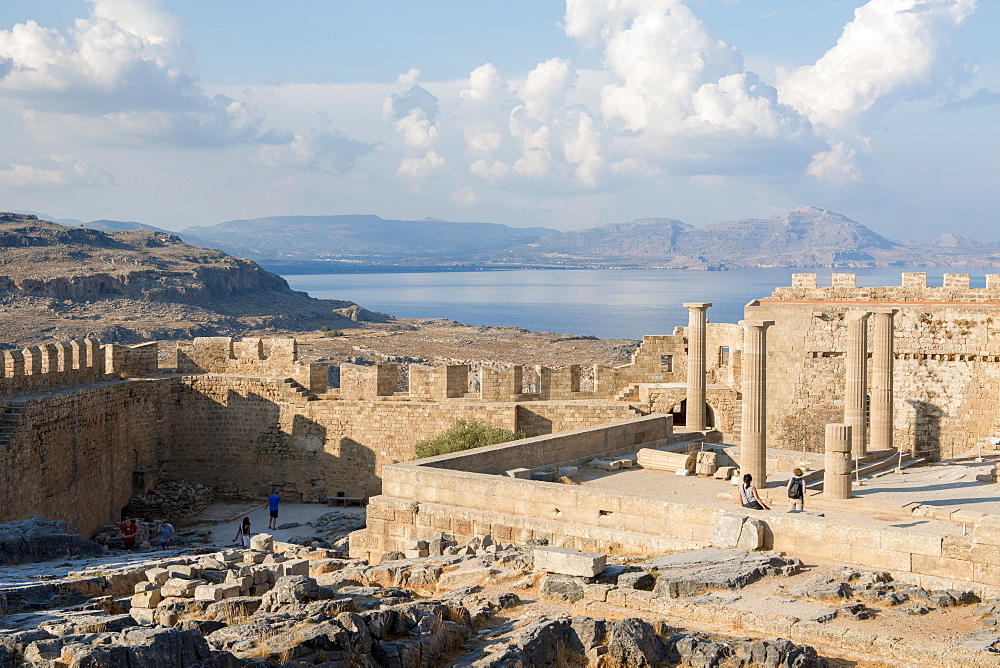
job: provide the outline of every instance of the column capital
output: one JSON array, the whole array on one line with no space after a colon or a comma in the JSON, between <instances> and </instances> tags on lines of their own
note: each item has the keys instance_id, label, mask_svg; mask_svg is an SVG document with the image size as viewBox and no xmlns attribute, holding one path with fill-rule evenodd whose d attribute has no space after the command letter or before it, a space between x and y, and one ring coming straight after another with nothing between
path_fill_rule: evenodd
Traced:
<instances>
[{"instance_id":1,"label":"column capital","mask_svg":"<svg viewBox=\"0 0 1000 668\"><path fill-rule=\"evenodd\" d=\"M775 325L775 321L763 320L742 320L738 322L742 326L749 328L755 328L762 329L771 326Z\"/></svg>"},{"instance_id":2,"label":"column capital","mask_svg":"<svg viewBox=\"0 0 1000 668\"><path fill-rule=\"evenodd\" d=\"M884 315L893 316L899 313L899 309L895 308L873 308L871 310L872 314L877 315Z\"/></svg>"},{"instance_id":3,"label":"column capital","mask_svg":"<svg viewBox=\"0 0 1000 668\"><path fill-rule=\"evenodd\" d=\"M713 306L713 303L684 303L682 304L685 308L692 309L706 309Z\"/></svg>"}]
</instances>

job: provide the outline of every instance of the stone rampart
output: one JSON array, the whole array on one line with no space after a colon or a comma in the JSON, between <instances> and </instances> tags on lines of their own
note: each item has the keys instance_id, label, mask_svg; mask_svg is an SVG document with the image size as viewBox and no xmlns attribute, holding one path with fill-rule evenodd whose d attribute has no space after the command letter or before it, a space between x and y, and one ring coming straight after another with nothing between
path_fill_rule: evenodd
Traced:
<instances>
[{"instance_id":1,"label":"stone rampart","mask_svg":"<svg viewBox=\"0 0 1000 668\"><path fill-rule=\"evenodd\" d=\"M292 338L252 338L237 340L227 337L199 337L190 342L177 342L175 365L177 372L182 374L201 373L232 374L252 376L279 376L292 378L308 390L319 393L327 389L328 363L304 364L298 361L297 342Z\"/></svg>"},{"instance_id":2,"label":"stone rampart","mask_svg":"<svg viewBox=\"0 0 1000 668\"><path fill-rule=\"evenodd\" d=\"M95 339L87 339L45 344L20 350L12 350L0 352L0 396L10 396L42 392L115 378L142 377L154 375L158 372L157 361L157 346L155 342L133 346L111 344L103 345Z\"/></svg>"}]
</instances>

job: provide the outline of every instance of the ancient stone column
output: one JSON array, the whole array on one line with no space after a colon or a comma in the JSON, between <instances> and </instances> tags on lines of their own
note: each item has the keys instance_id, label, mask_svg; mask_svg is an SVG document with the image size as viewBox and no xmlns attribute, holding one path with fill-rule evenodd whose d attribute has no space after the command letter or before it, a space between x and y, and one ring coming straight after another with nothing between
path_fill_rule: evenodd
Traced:
<instances>
[{"instance_id":1,"label":"ancient stone column","mask_svg":"<svg viewBox=\"0 0 1000 668\"><path fill-rule=\"evenodd\" d=\"M852 426L845 424L827 424L825 428L825 445L824 498L845 499L852 497L851 472L851 454Z\"/></svg>"},{"instance_id":2,"label":"ancient stone column","mask_svg":"<svg viewBox=\"0 0 1000 668\"><path fill-rule=\"evenodd\" d=\"M893 318L899 309L874 309L873 348L871 364L870 436L870 444L873 451L893 448L893 371L894 361L893 338Z\"/></svg>"},{"instance_id":3,"label":"ancient stone column","mask_svg":"<svg viewBox=\"0 0 1000 668\"><path fill-rule=\"evenodd\" d=\"M707 427L706 412L706 310L712 303L684 303L683 307L689 308L687 374L686 427L688 431L703 431Z\"/></svg>"},{"instance_id":4,"label":"ancient stone column","mask_svg":"<svg viewBox=\"0 0 1000 668\"><path fill-rule=\"evenodd\" d=\"M766 328L774 325L774 321L746 320L739 322L744 328L744 344L742 354L742 405L741 428L741 475L749 473L753 476L753 484L762 489L766 486Z\"/></svg>"},{"instance_id":5,"label":"ancient stone column","mask_svg":"<svg viewBox=\"0 0 1000 668\"><path fill-rule=\"evenodd\" d=\"M847 315L847 334L845 398L845 413L844 422L852 427L852 438L851 451L853 456L862 457L867 454L866 430L867 406L867 326L870 313L866 312L858 313L852 312Z\"/></svg>"}]
</instances>

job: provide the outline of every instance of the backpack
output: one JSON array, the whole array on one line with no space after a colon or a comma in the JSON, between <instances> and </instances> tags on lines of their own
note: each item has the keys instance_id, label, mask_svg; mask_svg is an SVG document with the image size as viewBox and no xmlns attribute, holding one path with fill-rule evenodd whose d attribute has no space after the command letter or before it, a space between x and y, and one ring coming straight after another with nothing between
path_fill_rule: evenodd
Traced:
<instances>
[{"instance_id":1,"label":"backpack","mask_svg":"<svg viewBox=\"0 0 1000 668\"><path fill-rule=\"evenodd\" d=\"M788 489L788 497L794 499L802 498L802 479L795 479L791 484Z\"/></svg>"}]
</instances>

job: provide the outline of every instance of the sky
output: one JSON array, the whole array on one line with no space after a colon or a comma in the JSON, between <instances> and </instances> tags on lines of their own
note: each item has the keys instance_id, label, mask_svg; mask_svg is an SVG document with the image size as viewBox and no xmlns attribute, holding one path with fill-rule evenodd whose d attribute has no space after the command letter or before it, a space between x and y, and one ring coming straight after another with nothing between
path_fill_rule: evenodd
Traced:
<instances>
[{"instance_id":1,"label":"sky","mask_svg":"<svg viewBox=\"0 0 1000 668\"><path fill-rule=\"evenodd\" d=\"M675 218L694 225L782 214L800 205L839 212L890 238L928 240L946 233L1000 242L1000 0L567 0L322 2L306 0L4 0L0 4L0 210L35 210L57 218L132 220L172 230L238 219L283 215L375 214L387 218L490 222L570 230L651 217Z\"/></svg>"}]
</instances>

